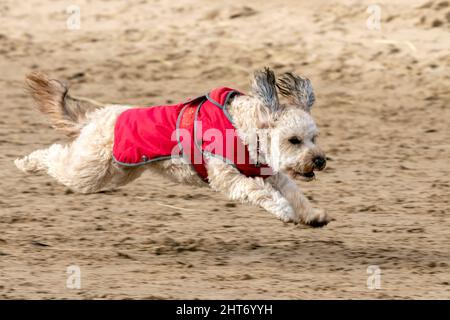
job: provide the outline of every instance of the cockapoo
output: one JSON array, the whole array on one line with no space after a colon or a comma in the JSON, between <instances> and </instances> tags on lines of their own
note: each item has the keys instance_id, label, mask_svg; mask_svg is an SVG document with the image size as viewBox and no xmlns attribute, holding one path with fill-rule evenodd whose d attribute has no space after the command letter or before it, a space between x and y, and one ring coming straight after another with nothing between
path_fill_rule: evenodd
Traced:
<instances>
[{"instance_id":1,"label":"cockapoo","mask_svg":"<svg viewBox=\"0 0 450 320\"><path fill-rule=\"evenodd\" d=\"M141 107L122 105L104 105L89 99L72 97L68 93L68 87L61 81L50 79L43 73L33 73L27 76L27 86L36 103L39 110L51 118L54 128L63 132L73 140L68 144L54 144L47 148L36 150L27 156L15 160L16 167L27 173L45 172L74 191L84 193L91 193L124 185L139 177L146 169L169 177L178 182L207 186L225 194L228 198L260 206L284 222L302 223L314 227L322 227L332 220L323 210L313 208L299 187L289 176L312 180L315 176L314 171L323 170L326 164L325 154L316 144L318 130L310 112L315 99L311 84L308 79L287 72L277 79L269 68L255 72L252 81L251 95L247 95L226 87L213 90L206 94L179 104L167 106Z\"/></svg>"}]
</instances>

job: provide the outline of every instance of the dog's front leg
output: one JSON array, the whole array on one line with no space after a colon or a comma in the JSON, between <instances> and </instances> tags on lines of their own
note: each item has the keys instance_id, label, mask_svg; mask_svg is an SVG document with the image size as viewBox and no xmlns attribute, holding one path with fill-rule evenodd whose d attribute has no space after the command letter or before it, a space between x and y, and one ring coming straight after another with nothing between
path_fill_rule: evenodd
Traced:
<instances>
[{"instance_id":1,"label":"dog's front leg","mask_svg":"<svg viewBox=\"0 0 450 320\"><path fill-rule=\"evenodd\" d=\"M210 158L207 164L208 176L210 187L217 191L225 193L231 199L249 203L260 206L284 222L299 222L298 217L287 199L279 192L261 178L249 178L241 174L237 169L217 158Z\"/></svg>"},{"instance_id":2,"label":"dog's front leg","mask_svg":"<svg viewBox=\"0 0 450 320\"><path fill-rule=\"evenodd\" d=\"M321 227L329 223L332 219L322 210L313 208L309 201L295 182L286 175L282 173L278 173L273 176L268 178L267 181L273 185L275 189L279 190L284 197L288 200L293 207L298 218L303 223L315 227Z\"/></svg>"}]
</instances>

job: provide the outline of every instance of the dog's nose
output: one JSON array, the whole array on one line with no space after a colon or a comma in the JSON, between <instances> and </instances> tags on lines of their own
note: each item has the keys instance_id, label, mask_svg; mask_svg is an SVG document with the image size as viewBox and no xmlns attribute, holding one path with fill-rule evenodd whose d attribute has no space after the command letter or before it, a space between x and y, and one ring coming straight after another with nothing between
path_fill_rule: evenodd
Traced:
<instances>
[{"instance_id":1,"label":"dog's nose","mask_svg":"<svg viewBox=\"0 0 450 320\"><path fill-rule=\"evenodd\" d=\"M323 170L325 168L326 164L326 160L325 158L321 156L318 156L313 159L313 161L314 165L317 170Z\"/></svg>"}]
</instances>

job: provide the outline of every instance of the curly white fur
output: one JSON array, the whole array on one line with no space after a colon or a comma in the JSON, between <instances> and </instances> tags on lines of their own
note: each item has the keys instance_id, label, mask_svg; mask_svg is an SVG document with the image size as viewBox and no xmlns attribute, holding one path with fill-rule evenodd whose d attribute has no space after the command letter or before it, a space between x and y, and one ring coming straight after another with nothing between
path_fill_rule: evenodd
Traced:
<instances>
[{"instance_id":1,"label":"curly white fur","mask_svg":"<svg viewBox=\"0 0 450 320\"><path fill-rule=\"evenodd\" d=\"M246 177L232 166L216 158L207 158L206 163L210 188L224 193L231 199L253 204L263 208L285 222L303 223L313 226L322 226L328 223L331 219L324 211L313 208L298 186L284 172L311 177L313 171L323 169L324 163L318 166L318 158L325 160L324 153L314 144L318 132L310 113L310 105L291 104L281 104L278 99L274 75L269 69L256 73L253 84L253 95L236 97L229 102L228 109L233 119L240 137L248 147L252 158L257 159L256 150L253 139L255 132L264 144L261 160L274 168L275 174L267 179ZM15 161L16 167L27 173L45 172L61 183L78 192L91 193L127 184L140 176L144 170L149 170L166 176L178 182L206 186L191 165L179 159L158 161L139 167L124 167L114 163L112 154L114 137L114 128L117 117L131 106L115 105L105 105L93 111L89 110L82 118L82 126L76 139L67 145L55 144L46 149L37 150L28 155ZM283 95L288 95L290 90L301 90L301 86L288 89L284 83ZM301 92L292 92L293 96L301 96ZM36 93L39 97L39 87L35 87ZM71 119L64 119L65 123L70 123Z\"/></svg>"}]
</instances>

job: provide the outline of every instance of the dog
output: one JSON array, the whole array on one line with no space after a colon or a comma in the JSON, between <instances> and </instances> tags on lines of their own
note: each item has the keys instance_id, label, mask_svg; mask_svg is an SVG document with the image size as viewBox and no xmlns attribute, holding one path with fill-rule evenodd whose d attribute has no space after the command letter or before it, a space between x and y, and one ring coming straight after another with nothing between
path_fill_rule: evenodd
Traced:
<instances>
[{"instance_id":1,"label":"dog","mask_svg":"<svg viewBox=\"0 0 450 320\"><path fill-rule=\"evenodd\" d=\"M325 153L317 146L318 130L310 112L315 100L311 80L291 73L284 73L277 79L273 71L268 68L253 73L250 95L245 95L233 89L223 88L184 103L150 111L156 107L141 107L112 104L105 105L95 101L69 95L68 87L64 82L52 79L43 73L35 72L27 76L26 85L40 111L49 116L54 128L66 134L72 141L67 144L54 144L47 148L37 150L26 156L15 160L15 165L25 173L46 173L75 192L92 193L125 185L136 179L146 170L166 176L175 181L192 185L209 186L214 190L224 193L229 199L260 206L284 222L302 223L312 227L322 227L332 220L324 210L313 208L309 201L291 177L313 180L316 172L324 169L326 165ZM204 114L205 119L215 119L210 126L220 125L236 132L238 138L232 138L228 146L243 145L243 164L237 164L236 157L226 157L223 152L206 151L208 146L185 147L177 137L183 128L192 134L193 118L210 111L213 115ZM154 132L174 121L175 109L184 114L177 119L176 133L169 138L157 136ZM164 149L167 141L177 151L167 154L167 150L155 152L154 145ZM192 161L200 152L200 159L197 164ZM188 156L180 156L180 149L184 149ZM183 142L197 141L195 136L192 140L183 138ZM212 94L218 96L219 102L211 98ZM138 126L138 130L129 129ZM146 127L146 133L141 132Z\"/></svg>"}]
</instances>

